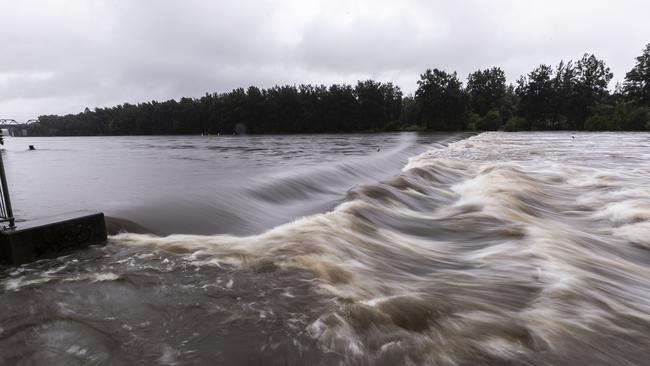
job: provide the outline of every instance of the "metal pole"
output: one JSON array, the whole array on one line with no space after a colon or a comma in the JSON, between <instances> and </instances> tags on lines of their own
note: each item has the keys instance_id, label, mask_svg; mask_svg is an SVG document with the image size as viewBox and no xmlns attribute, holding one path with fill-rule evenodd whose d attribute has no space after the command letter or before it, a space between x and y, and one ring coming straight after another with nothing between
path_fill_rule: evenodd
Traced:
<instances>
[{"instance_id":1,"label":"metal pole","mask_svg":"<svg viewBox=\"0 0 650 366\"><path fill-rule=\"evenodd\" d=\"M6 218L9 222L9 228L15 228L15 220L13 214L8 187L6 176L4 168L4 164L2 158L2 154L0 154L0 182L5 205L5 208L7 216Z\"/></svg>"}]
</instances>

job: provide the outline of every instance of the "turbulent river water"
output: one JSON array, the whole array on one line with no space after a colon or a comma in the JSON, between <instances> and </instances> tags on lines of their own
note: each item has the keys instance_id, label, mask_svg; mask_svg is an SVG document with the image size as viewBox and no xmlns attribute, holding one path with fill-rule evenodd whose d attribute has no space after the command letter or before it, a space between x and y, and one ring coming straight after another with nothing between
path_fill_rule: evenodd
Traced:
<instances>
[{"instance_id":1,"label":"turbulent river water","mask_svg":"<svg viewBox=\"0 0 650 366\"><path fill-rule=\"evenodd\" d=\"M474 135L423 135L409 134L247 137L9 138L3 154L17 217L25 219L78 208L102 209L114 231L107 245L18 267L0 267L0 365L26 364L177 365L208 364L237 365L649 365L650 338L650 134L614 133L494 133ZM27 144L36 144L37 151L24 151Z\"/></svg>"}]
</instances>

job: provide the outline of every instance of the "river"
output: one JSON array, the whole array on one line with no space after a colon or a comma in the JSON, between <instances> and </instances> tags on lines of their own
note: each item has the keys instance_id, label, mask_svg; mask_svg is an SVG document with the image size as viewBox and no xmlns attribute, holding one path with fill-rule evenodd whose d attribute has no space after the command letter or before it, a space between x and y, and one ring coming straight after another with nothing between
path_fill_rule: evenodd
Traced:
<instances>
[{"instance_id":1,"label":"river","mask_svg":"<svg viewBox=\"0 0 650 366\"><path fill-rule=\"evenodd\" d=\"M0 364L309 365L314 364L387 365L406 364L419 365L647 365L650 342L650 133L507 133L495 132L479 134L416 134L256 136L6 138L4 158L16 216L21 220L80 209L105 211L113 232L107 245L18 267L0 267Z\"/></svg>"}]
</instances>

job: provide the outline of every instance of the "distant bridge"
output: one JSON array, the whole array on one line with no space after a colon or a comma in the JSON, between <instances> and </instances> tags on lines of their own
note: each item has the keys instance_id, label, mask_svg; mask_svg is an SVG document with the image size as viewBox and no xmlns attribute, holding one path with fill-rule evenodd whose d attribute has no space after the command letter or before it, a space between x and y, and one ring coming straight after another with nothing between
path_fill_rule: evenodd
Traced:
<instances>
[{"instance_id":1,"label":"distant bridge","mask_svg":"<svg viewBox=\"0 0 650 366\"><path fill-rule=\"evenodd\" d=\"M27 126L34 123L38 123L38 119L30 119L24 122L19 122L14 119L8 119L0 118L0 129L4 130L5 129L9 131L7 135L12 136L26 136L26 130Z\"/></svg>"}]
</instances>

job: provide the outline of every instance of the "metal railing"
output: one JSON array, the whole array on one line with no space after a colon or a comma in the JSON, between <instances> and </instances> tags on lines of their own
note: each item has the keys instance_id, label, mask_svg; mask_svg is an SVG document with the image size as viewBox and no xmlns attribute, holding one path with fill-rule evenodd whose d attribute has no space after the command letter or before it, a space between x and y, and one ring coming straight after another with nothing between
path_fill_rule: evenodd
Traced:
<instances>
[{"instance_id":1,"label":"metal railing","mask_svg":"<svg viewBox=\"0 0 650 366\"><path fill-rule=\"evenodd\" d=\"M7 181L5 172L4 165L2 158L2 154L0 153L0 216L0 223L4 223L8 222L10 224L7 226L3 224L2 229L13 228L15 227L15 219L14 217L9 194Z\"/></svg>"}]
</instances>

